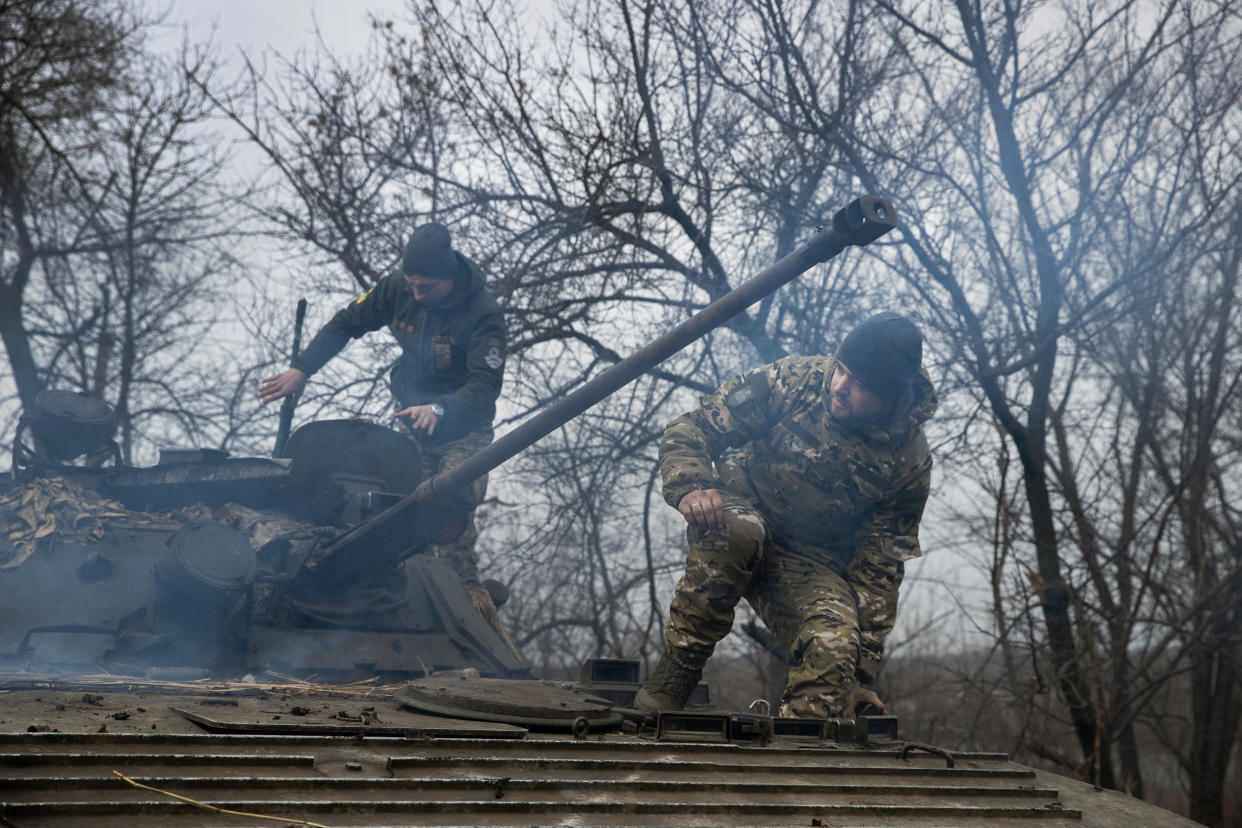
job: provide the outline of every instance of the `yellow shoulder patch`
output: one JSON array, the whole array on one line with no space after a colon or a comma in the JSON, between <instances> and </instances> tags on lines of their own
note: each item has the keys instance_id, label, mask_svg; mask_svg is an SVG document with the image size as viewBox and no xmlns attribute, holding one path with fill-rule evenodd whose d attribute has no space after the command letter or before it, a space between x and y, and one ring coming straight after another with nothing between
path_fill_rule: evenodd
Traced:
<instances>
[{"instance_id":1,"label":"yellow shoulder patch","mask_svg":"<svg viewBox=\"0 0 1242 828\"><path fill-rule=\"evenodd\" d=\"M355 300L355 304L360 304L364 302L371 294L373 289L370 289Z\"/></svg>"}]
</instances>

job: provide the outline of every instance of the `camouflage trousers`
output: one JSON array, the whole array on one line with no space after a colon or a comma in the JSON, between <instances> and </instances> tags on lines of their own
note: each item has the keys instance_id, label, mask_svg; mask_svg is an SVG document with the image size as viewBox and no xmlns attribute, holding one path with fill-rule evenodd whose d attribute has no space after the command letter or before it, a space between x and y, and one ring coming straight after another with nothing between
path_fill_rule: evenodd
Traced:
<instances>
[{"instance_id":1,"label":"camouflage trousers","mask_svg":"<svg viewBox=\"0 0 1242 828\"><path fill-rule=\"evenodd\" d=\"M860 593L865 614L871 595L867 590L857 591L850 581L845 563L836 561L829 552L776 541L763 515L745 500L724 491L726 529L711 532L689 527L690 549L686 569L675 590L666 636L670 657L687 668L698 669L707 661L717 643L731 631L736 604L744 597L790 654L791 663L780 707L782 717L823 718L840 716L850 702L860 655ZM898 562L895 582L890 582L893 607L901 574Z\"/></svg>"},{"instance_id":2,"label":"camouflage trousers","mask_svg":"<svg viewBox=\"0 0 1242 828\"><path fill-rule=\"evenodd\" d=\"M465 528L461 535L452 541L442 544L429 544L430 551L449 562L453 568L467 585L475 585L480 582L475 549L478 533L474 518L475 509L485 498L488 480L485 474L473 483L465 492L470 507L465 520ZM407 429L402 431L419 447L422 465L422 479L426 480L436 474L457 466L467 458L490 444L495 436L492 427L488 425L445 443L433 443Z\"/></svg>"}]
</instances>

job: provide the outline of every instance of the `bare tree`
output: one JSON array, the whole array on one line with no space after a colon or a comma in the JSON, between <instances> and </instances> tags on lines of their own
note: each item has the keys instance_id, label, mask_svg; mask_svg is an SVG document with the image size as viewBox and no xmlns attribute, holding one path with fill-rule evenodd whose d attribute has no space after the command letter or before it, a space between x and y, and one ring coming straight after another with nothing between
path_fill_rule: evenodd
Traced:
<instances>
[{"instance_id":1,"label":"bare tree","mask_svg":"<svg viewBox=\"0 0 1242 828\"><path fill-rule=\"evenodd\" d=\"M39 390L53 383L106 398L117 410L123 459L152 458L155 445L211 439L221 410L207 404L229 380L213 366L220 309L228 306L221 282L233 274L234 260L224 239L236 230L225 218L229 202L218 186L225 159L206 124L214 112L188 73L207 79L215 71L210 47L184 48L178 57L161 57L149 51L144 35L159 20L124 2L101 5L29 0L5 4L4 85L0 100L4 262L0 291L0 334L21 405L28 407Z\"/></svg>"},{"instance_id":2,"label":"bare tree","mask_svg":"<svg viewBox=\"0 0 1242 828\"><path fill-rule=\"evenodd\" d=\"M833 157L820 139L787 132L712 81L703 45L685 37L694 10L654 3L583 4L568 15L551 51L535 49L520 20L501 7L472 3L414 9L410 22L375 21L379 49L351 64L323 52L275 63L277 76L252 67L243 98L220 103L266 153L273 173L271 199L255 206L284 239L309 245L310 272L330 276L321 289L366 286L391 266L412 223L433 217L449 223L464 250L482 265L509 316L511 357L506 378L507 418L518 418L583 382L790 249L846 199L835 187ZM652 485L652 450L665 424L730 373L791 351L822 352L867 308L856 301L852 269L830 265L732 323L731 328L662 367L617 401L596 409L567 429L561 441L528 454L509 471L511 485L543 496L520 519L496 522L481 544L505 543L491 558L519 583L528 603L505 608L520 636L560 634L558 648L587 638L589 649L630 655L659 632L659 605L682 541L670 544ZM369 344L356 365L327 376L304 405L312 411L379 412L378 366L392 358ZM548 577L555 555L568 582ZM582 602L564 601L570 581ZM624 528L646 526L641 542ZM565 480L571 469L582 476L573 486Z\"/></svg>"},{"instance_id":3,"label":"bare tree","mask_svg":"<svg viewBox=\"0 0 1242 828\"><path fill-rule=\"evenodd\" d=\"M1146 286L1138 300L1139 312L1099 337L1099 359L1116 391L1115 409L1128 420L1109 446L1112 465L1104 479L1116 494L1098 498L1116 518L1080 519L1085 561L1094 575L1107 568L1125 605L1150 608L1144 613L1126 612L1128 623L1141 627L1131 637L1142 646L1114 658L1127 664L1133 698L1127 712L1159 732L1163 743L1172 746L1187 775L1191 818L1211 825L1224 824L1222 807L1231 752L1237 743L1242 702L1242 616L1235 596L1242 583L1242 529L1231 493L1240 483L1238 410L1242 404L1242 361L1238 356L1242 311L1238 298L1240 211L1237 193L1225 195L1207 232L1172 263L1177 278ZM1189 673L1189 709L1177 712L1149 708L1143 702L1183 673ZM1112 607L1106 602L1098 611L1104 624Z\"/></svg>"},{"instance_id":4,"label":"bare tree","mask_svg":"<svg viewBox=\"0 0 1242 828\"><path fill-rule=\"evenodd\" d=\"M5 0L0 6L0 144L0 324L0 339L4 342L13 379L22 405L29 405L45 384L23 316L27 293L41 265L56 258L104 249L91 220L112 182L89 165L99 140L93 129L93 118L123 86L126 65L138 47L143 20L126 4L101 5L70 0Z\"/></svg>"},{"instance_id":5,"label":"bare tree","mask_svg":"<svg viewBox=\"0 0 1242 828\"><path fill-rule=\"evenodd\" d=\"M645 379L634 391L586 416L506 472L529 508L519 516L497 508L483 542L527 597L505 609L526 641L551 663L587 646L596 652L635 646L658 629L659 573L677 565L665 522L652 518L650 451L662 424L729 373L787 352L830 352L840 331L875 305L902 300L929 332L946 406L944 467L984 482L992 508L963 508L964 535L989 555L993 598L986 626L996 634L1002 669L963 662L961 674L1023 703L1013 728L1018 747L1105 784L1143 793L1139 727L1192 656L1188 641L1167 633L1201 619L1207 582L1185 585L1178 603L1153 586L1172 571L1173 507L1192 489L1181 471L1155 487L1152 422L1124 392L1111 361L1136 352L1112 343L1133 320L1163 319L1148 303L1174 280L1215 271L1187 257L1196 234L1225 233L1208 220L1233 202L1236 70L1232 3L1068 5L954 4L950 14L900 3L646 3L619 1L567 4L550 39L541 41L505 6L465 2L412 9L407 21L375 21L375 52L348 66L322 53L286 63L281 88L251 74L250 109L230 104L234 116L266 150L280 184L264 210L286 239L312 245L308 263L338 291L367 285L392 262L411 223L432 216L449 223L499 291L513 325L506 416L516 418L571 388L782 253L856 187L893 196L902 216L901 242L881 244L864 269L824 267ZM375 363L343 373L321 404L363 411L377 395ZM1233 399L1226 360L1213 404L1222 412ZM1218 496L1212 526L1237 518ZM645 530L626 541L626 521ZM627 591L646 611L630 612Z\"/></svg>"},{"instance_id":6,"label":"bare tree","mask_svg":"<svg viewBox=\"0 0 1242 828\"><path fill-rule=\"evenodd\" d=\"M241 200L262 233L276 241L291 267L268 274L263 298L311 295L311 323L324 319L350 298L366 290L394 267L410 230L419 221L438 216L430 176L414 174L387 161L397 147L419 147L437 133L434 123L418 117L416 104L393 81L394 68L375 53L356 58L336 57L321 42L317 48L291 57L268 55L247 61L242 78L225 87L197 78L200 88L260 154L258 181L248 196ZM393 343L374 336L330 365L302 401L304 416L342 415L380 417L389 404L383 390L387 366L396 358ZM269 370L274 359L285 360L287 340L251 330L267 347L257 371ZM271 331L272 311L254 315L252 326L262 320Z\"/></svg>"},{"instance_id":7,"label":"bare tree","mask_svg":"<svg viewBox=\"0 0 1242 828\"><path fill-rule=\"evenodd\" d=\"M1227 65L1236 79L1236 11L1230 4L1170 3L1157 10L1123 1L1105 7L956 3L951 14L904 4L850 5L844 10L756 1L730 5L717 19L700 18L704 40L720 40L726 24L777 48L720 51L719 70L737 91L772 113L786 112L786 128L813 132L833 141L868 188L891 193L902 210L905 243L890 261L923 303L919 312L938 339L945 373L976 395L1011 448L1022 491L1022 510L1012 515L1012 481L997 494L996 601L1012 599L1004 569L1029 567L1021 592L1033 589L1041 616L1039 676L1045 667L1076 736L1086 775L1101 784L1142 792L1133 716L1170 671L1154 677L1127 657L1142 642L1156 570L1144 570L1132 548L1104 548L1110 515L1095 498L1103 470L1088 450L1102 438L1132 434L1129 412L1107 423L1099 415L1110 393L1093 361L1092 339L1144 309L1135 292L1140 284L1158 292L1163 278L1186 279L1188 272L1169 269L1187 239L1206 229L1207 218L1232 195L1237 172L1227 161L1210 176L1195 172L1205 136L1235 134L1228 115L1238 93L1220 68ZM823 89L835 56L823 34L845 29L856 64L872 71L878 95L845 115ZM1023 628L998 605L996 617L1005 638ZM987 440L979 465L994 466L997 444ZM1195 84L1203 69L1211 67L1213 88ZM1201 93L1195 105L1182 93L1190 87ZM1215 158L1228 158L1228 150L1217 143ZM1220 177L1222 192L1203 185ZM1054 746L1032 746L1050 756Z\"/></svg>"},{"instance_id":8,"label":"bare tree","mask_svg":"<svg viewBox=\"0 0 1242 828\"><path fill-rule=\"evenodd\" d=\"M105 250L93 257L72 259L48 282L49 306L57 307L59 325L48 325L44 335L74 357L74 371L64 372L53 356L46 371L85 388L86 343L98 338L114 344L115 360L96 360L95 391L113 403L120 426L121 455L130 462L140 441L149 446L211 437L221 410L208 401L225 376L216 366L214 337L228 307L226 281L236 273L236 260L226 248L237 227L226 215L232 198L219 187L225 159L205 127L214 111L197 86L187 81L187 71L206 77L214 70L208 52L187 49L177 61L149 59L130 91L97 117L106 142L98 162L113 183L94 220ZM71 293L69 283L84 281L97 287L89 311L58 299Z\"/></svg>"},{"instance_id":9,"label":"bare tree","mask_svg":"<svg viewBox=\"0 0 1242 828\"><path fill-rule=\"evenodd\" d=\"M460 159L441 170L442 190L465 211L487 219L495 253L490 259L514 317L522 408L537 407L606 367L787 251L842 201L833 154L817 139L780 129L765 113L754 111L712 76L707 45L689 36L695 8L674 4L618 2L578 5L566 13L551 53L525 48L520 25L493 6L463 3L442 11L430 7L416 22L428 41L406 42L397 29L387 29L390 55L430 55L433 76L440 80L451 145L470 160L470 176L458 173ZM574 562L573 572L593 576L594 588L572 594L615 593L616 598L568 614L583 628L613 623L605 614L636 600L647 608L646 649L659 649L661 604L680 559L681 540L671 549L666 535L653 537L651 467L654 444L667 422L692 404L688 389L702 393L741 368L791 352L828 352L842 329L867 311L852 284L854 270L830 265L730 323L729 328L653 372L624 402L591 411L570 428L575 435L555 449L532 452L518 461L514 477L545 485L577 468L587 474L591 487L564 487L551 513L569 531L540 547L543 555ZM608 555L622 571L645 570L646 578L608 578L595 553L600 507L587 496L599 492L600 474L612 481L603 491L631 493L609 504L620 527L641 492L642 544L618 534ZM559 621L547 611L561 604L546 598L531 631ZM622 637L600 633L593 637L613 648ZM532 372L534 362L562 369ZM529 586L564 596L534 581Z\"/></svg>"}]
</instances>

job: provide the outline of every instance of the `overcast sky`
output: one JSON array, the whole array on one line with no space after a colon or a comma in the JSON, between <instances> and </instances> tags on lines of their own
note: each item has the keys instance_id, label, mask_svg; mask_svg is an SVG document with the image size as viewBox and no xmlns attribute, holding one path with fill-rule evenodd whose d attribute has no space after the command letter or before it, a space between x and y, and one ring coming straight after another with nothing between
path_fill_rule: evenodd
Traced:
<instances>
[{"instance_id":1,"label":"overcast sky","mask_svg":"<svg viewBox=\"0 0 1242 828\"><path fill-rule=\"evenodd\" d=\"M226 57L231 57L240 48L254 55L269 48L286 55L291 55L301 48L313 46L316 26L333 51L358 53L365 47L369 32L368 11L402 17L405 0L365 0L359 3L336 0L172 0L169 24L187 26L195 39L204 39L210 34L212 25L216 25L216 39Z\"/></svg>"}]
</instances>

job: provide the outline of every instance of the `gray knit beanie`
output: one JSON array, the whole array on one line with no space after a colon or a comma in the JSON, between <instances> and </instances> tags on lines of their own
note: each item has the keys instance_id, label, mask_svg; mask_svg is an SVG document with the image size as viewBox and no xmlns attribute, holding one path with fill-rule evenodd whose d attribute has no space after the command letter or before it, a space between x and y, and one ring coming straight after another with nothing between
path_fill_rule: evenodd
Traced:
<instances>
[{"instance_id":1,"label":"gray knit beanie","mask_svg":"<svg viewBox=\"0 0 1242 828\"><path fill-rule=\"evenodd\" d=\"M418 227L414 230L408 243L405 248L403 258L403 270L406 275L416 275L436 279L454 279L458 272L457 257L451 246L451 236L449 230L443 224L432 222Z\"/></svg>"},{"instance_id":2,"label":"gray knit beanie","mask_svg":"<svg viewBox=\"0 0 1242 828\"><path fill-rule=\"evenodd\" d=\"M897 399L909 388L921 365L922 337L917 327L907 318L894 312L883 312L865 320L848 333L837 350L836 356L866 389L888 400Z\"/></svg>"}]
</instances>

